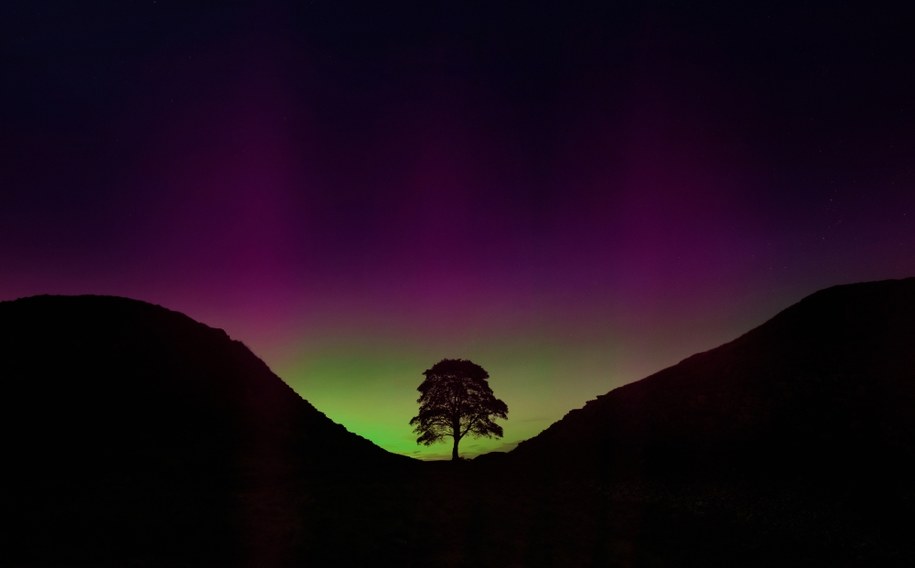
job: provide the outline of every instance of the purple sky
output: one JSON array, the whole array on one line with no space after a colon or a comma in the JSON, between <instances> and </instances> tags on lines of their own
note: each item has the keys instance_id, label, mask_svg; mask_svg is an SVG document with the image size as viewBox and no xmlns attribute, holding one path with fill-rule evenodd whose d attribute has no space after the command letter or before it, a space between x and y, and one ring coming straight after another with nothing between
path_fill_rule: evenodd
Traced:
<instances>
[{"instance_id":1,"label":"purple sky","mask_svg":"<svg viewBox=\"0 0 915 568\"><path fill-rule=\"evenodd\" d=\"M840 8L825 2L751 8L724 3L675 7L651 2L625 6L528 2L495 8L491 3L343 4L338 2L207 3L158 1L125 3L5 2L0 11L0 300L41 293L100 293L124 295L159 303L226 330L249 345L303 395L336 421L394 451L413 453L409 427L422 371L444 357L470 357L490 371L494 392L509 404L506 444L528 437L594 396L735 337L812 291L832 284L915 275L915 42L904 10Z\"/></svg>"}]
</instances>

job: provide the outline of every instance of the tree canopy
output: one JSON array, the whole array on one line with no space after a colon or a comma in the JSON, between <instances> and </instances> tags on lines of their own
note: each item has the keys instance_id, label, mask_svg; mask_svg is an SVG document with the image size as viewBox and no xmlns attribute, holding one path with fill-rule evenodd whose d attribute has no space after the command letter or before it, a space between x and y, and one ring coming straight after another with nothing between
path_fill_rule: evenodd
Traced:
<instances>
[{"instance_id":1,"label":"tree canopy","mask_svg":"<svg viewBox=\"0 0 915 568\"><path fill-rule=\"evenodd\" d=\"M421 394L417 401L420 405L418 414L409 421L418 437L417 444L430 445L449 437L453 440L452 459L458 459L458 446L461 439L468 435L475 437L503 437L503 428L494 422L495 418L507 419L508 408L504 402L496 398L488 383L489 374L480 366L466 359L444 359L424 372L425 379L417 389Z\"/></svg>"}]
</instances>

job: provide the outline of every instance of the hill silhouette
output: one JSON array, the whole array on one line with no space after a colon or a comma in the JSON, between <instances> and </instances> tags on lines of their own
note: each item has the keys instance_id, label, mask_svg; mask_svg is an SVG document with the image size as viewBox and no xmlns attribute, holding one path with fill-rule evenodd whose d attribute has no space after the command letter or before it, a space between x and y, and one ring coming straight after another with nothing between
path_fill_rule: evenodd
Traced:
<instances>
[{"instance_id":1,"label":"hill silhouette","mask_svg":"<svg viewBox=\"0 0 915 568\"><path fill-rule=\"evenodd\" d=\"M400 471L412 461L386 452L329 420L278 378L248 348L225 334L165 308L125 298L94 296L66 297L41 296L0 303L0 376L3 382L4 409L0 416L0 439L4 454L0 493L12 529L3 533L5 555L43 563L120 563L126 557L156 564L176 559L226 563L269 558L281 544L272 533L291 524L320 520L320 516L302 517L297 507L330 478L341 480L367 470Z\"/></svg>"},{"instance_id":2,"label":"hill silhouette","mask_svg":"<svg viewBox=\"0 0 915 568\"><path fill-rule=\"evenodd\" d=\"M915 278L839 286L817 292L732 342L692 357L637 382L618 388L575 410L509 454L512 471L539 472L545 488L573 484L579 488L565 499L586 510L595 508L595 494L606 509L629 510L639 518L642 546L653 549L652 562L637 554L636 564L705 565L909 565L915 557L915 551L905 530L915 513L915 284ZM579 546L599 546L590 540Z\"/></svg>"},{"instance_id":3,"label":"hill silhouette","mask_svg":"<svg viewBox=\"0 0 915 568\"><path fill-rule=\"evenodd\" d=\"M389 454L335 424L292 391L242 344L179 313L137 301L110 297L36 297L0 303L0 374L4 387L0 497L7 530L0 532L0 562L11 565L210 566L394 565L403 566L901 566L915 564L915 548L907 528L915 514L915 349L915 279L838 286L813 294L742 337L593 400L509 453L453 463L422 463Z\"/></svg>"},{"instance_id":4,"label":"hill silhouette","mask_svg":"<svg viewBox=\"0 0 915 568\"><path fill-rule=\"evenodd\" d=\"M915 279L838 286L813 294L752 331L725 345L693 356L672 367L601 396L569 414L537 436L519 445L514 454L533 457L539 454L566 463L587 462L617 476L627 471L641 475L656 469L675 467L679 476L690 466L705 476L711 466L728 468L753 466L761 472L796 472L802 468L839 467L846 473L872 471L875 464L899 467L911 462L915 448L915 292Z\"/></svg>"}]
</instances>

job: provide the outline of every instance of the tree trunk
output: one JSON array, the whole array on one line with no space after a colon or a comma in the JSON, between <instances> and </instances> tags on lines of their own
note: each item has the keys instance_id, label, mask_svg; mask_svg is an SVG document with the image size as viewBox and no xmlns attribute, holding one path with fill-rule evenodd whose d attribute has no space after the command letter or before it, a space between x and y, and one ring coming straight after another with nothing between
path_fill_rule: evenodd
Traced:
<instances>
[{"instance_id":1,"label":"tree trunk","mask_svg":"<svg viewBox=\"0 0 915 568\"><path fill-rule=\"evenodd\" d=\"M452 455L452 461L457 460L459 459L458 452L458 446L460 438L458 436L454 436L453 441L454 439Z\"/></svg>"}]
</instances>

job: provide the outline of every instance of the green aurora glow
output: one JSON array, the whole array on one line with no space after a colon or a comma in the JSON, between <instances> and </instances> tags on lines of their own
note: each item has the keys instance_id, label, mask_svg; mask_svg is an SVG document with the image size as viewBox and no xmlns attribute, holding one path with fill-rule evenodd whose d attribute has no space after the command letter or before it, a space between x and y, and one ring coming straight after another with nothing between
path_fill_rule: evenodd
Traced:
<instances>
[{"instance_id":1,"label":"green aurora glow","mask_svg":"<svg viewBox=\"0 0 915 568\"><path fill-rule=\"evenodd\" d=\"M448 357L469 358L490 372L490 384L495 394L509 405L509 420L501 421L505 434L503 439L469 438L460 443L461 456L470 458L489 451L510 450L520 441L534 436L568 412L585 404L587 400L659 369L658 362L671 365L691 352L652 353L652 345L637 347L629 340L626 353L617 353L612 346L623 344L618 338L608 335L593 337L588 340L560 338L530 332L511 335L452 338L446 343L442 338L424 338L390 335L381 340L365 335L357 338L340 333L306 338L269 357L277 374L320 411L349 430L370 440L388 451L422 459L449 459L450 447L443 443L428 447L415 444L416 437L408 423L418 410L416 389L422 380L422 372L441 359ZM698 337L681 345L688 350L703 339Z\"/></svg>"}]
</instances>

